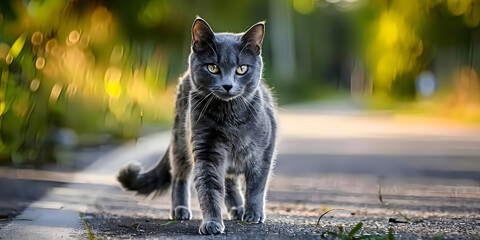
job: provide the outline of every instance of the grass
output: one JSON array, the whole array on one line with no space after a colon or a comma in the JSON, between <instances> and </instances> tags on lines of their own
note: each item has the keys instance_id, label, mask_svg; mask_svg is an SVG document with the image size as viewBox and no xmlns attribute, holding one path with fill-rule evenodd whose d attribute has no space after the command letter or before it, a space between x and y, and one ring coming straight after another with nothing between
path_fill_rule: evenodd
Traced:
<instances>
[{"instance_id":1,"label":"grass","mask_svg":"<svg viewBox=\"0 0 480 240\"><path fill-rule=\"evenodd\" d=\"M345 229L342 225L337 226L338 230L338 232L325 231L320 235L324 238L331 236L341 239L346 240L366 239L381 240L394 240L393 229L389 228L387 235L372 235L367 233L363 234L356 234L362 229L363 225L363 222L358 222L350 231L346 232ZM327 211L326 211L322 214L320 216L317 221L316 225L318 226L319 225L322 218L323 217L327 214L332 211L342 211L349 212L343 209L331 209Z\"/></svg>"},{"instance_id":2,"label":"grass","mask_svg":"<svg viewBox=\"0 0 480 240\"><path fill-rule=\"evenodd\" d=\"M337 226L338 228L338 232L326 231L321 234L322 237L325 238L330 236L346 240L363 239L386 240L395 240L392 227L388 229L388 233L385 235L372 235L367 233L363 234L358 234L363 226L363 222L359 222L349 231L347 233L342 225ZM397 218L389 218L388 222L395 223L407 223L411 222L416 223L424 221L420 218L411 218L402 213L398 208L391 204L387 202L385 202L383 197L381 179L378 179L378 198L381 204L385 207L392 209L394 214L397 214L407 221L395 219ZM318 226L322 218L327 214L332 211L347 211L343 209L330 209L319 216L316 225ZM440 234L435 236L434 239L440 239L444 236Z\"/></svg>"},{"instance_id":3,"label":"grass","mask_svg":"<svg viewBox=\"0 0 480 240\"><path fill-rule=\"evenodd\" d=\"M419 218L411 218L402 213L397 207L391 204L384 201L383 198L382 190L381 179L379 179L378 182L378 198L381 204L385 207L392 209L394 215L396 213L404 219L407 221L401 221L394 218L390 218L389 221L389 222L398 223L407 223L409 222L418 223L423 221L423 219Z\"/></svg>"},{"instance_id":4,"label":"grass","mask_svg":"<svg viewBox=\"0 0 480 240\"><path fill-rule=\"evenodd\" d=\"M172 220L159 224L159 226L164 226L176 223L176 220Z\"/></svg>"},{"instance_id":5,"label":"grass","mask_svg":"<svg viewBox=\"0 0 480 240\"><path fill-rule=\"evenodd\" d=\"M136 223L132 224L132 228L133 227L136 229L138 229L141 224L141 221L140 223Z\"/></svg>"},{"instance_id":6,"label":"grass","mask_svg":"<svg viewBox=\"0 0 480 240\"><path fill-rule=\"evenodd\" d=\"M349 212L343 209L331 209L327 211L326 211L321 215L320 216L317 221L316 225L318 226L319 225L322 218L324 216L330 212L333 211L342 211Z\"/></svg>"},{"instance_id":7,"label":"grass","mask_svg":"<svg viewBox=\"0 0 480 240\"><path fill-rule=\"evenodd\" d=\"M322 233L321 236L324 238L331 236L344 240L370 239L373 240L394 240L393 229L389 228L387 235L371 235L366 233L364 234L357 234L362 228L364 223L360 222L359 222L349 232L345 232L343 226L338 226L339 232L335 232L327 231Z\"/></svg>"},{"instance_id":8,"label":"grass","mask_svg":"<svg viewBox=\"0 0 480 240\"><path fill-rule=\"evenodd\" d=\"M325 238L331 236L341 239L347 240L362 239L387 240L394 240L393 228L389 228L387 235L372 235L367 233L363 234L356 234L361 230L363 226L363 222L359 222L347 233L342 225L337 226L339 231L337 232L325 231L320 235ZM395 214L396 213L406 220L406 221L397 220L396 218L390 218L388 222L397 223L420 222L423 220L417 220L410 218L405 215L397 208L391 204L387 203L383 200L383 196L381 188L381 182L379 179L378 183L379 187L378 194L378 198L382 205L386 207L391 208ZM332 211L347 211L343 209L331 209L321 214L317 221L316 225L318 226L322 218L327 214Z\"/></svg>"},{"instance_id":9,"label":"grass","mask_svg":"<svg viewBox=\"0 0 480 240\"><path fill-rule=\"evenodd\" d=\"M86 228L89 235L89 239L92 240L94 240L95 239L88 225L88 224L83 215L81 212L78 212L79 216L83 223L85 227Z\"/></svg>"}]
</instances>

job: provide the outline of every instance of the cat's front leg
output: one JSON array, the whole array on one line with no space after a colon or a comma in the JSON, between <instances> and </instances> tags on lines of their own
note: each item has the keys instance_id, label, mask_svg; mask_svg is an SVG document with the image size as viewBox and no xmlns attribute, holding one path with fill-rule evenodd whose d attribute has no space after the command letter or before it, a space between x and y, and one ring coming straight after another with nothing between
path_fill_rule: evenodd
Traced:
<instances>
[{"instance_id":1,"label":"cat's front leg","mask_svg":"<svg viewBox=\"0 0 480 240\"><path fill-rule=\"evenodd\" d=\"M243 221L250 223L263 223L265 219L265 215L264 210L265 201L266 185L268 177L268 170L264 170L260 172L253 171L246 175L246 187L245 196L246 200L245 207L245 211L243 217Z\"/></svg>"},{"instance_id":2,"label":"cat's front leg","mask_svg":"<svg viewBox=\"0 0 480 240\"><path fill-rule=\"evenodd\" d=\"M194 173L194 182L199 202L203 217L203 221L199 229L200 234L221 234L224 230L224 225L222 216L221 207L225 194L225 187L224 183L225 175L225 171L223 166L224 160L221 154L211 152L206 154L199 153L195 154Z\"/></svg>"},{"instance_id":3,"label":"cat's front leg","mask_svg":"<svg viewBox=\"0 0 480 240\"><path fill-rule=\"evenodd\" d=\"M251 223L262 223L266 220L265 211L265 200L267 188L267 184L270 172L273 153L272 146L267 152L263 158L263 161L258 162L254 161L251 164L256 167L249 167L245 174L246 182L245 201L245 211L243 215L243 221Z\"/></svg>"}]
</instances>

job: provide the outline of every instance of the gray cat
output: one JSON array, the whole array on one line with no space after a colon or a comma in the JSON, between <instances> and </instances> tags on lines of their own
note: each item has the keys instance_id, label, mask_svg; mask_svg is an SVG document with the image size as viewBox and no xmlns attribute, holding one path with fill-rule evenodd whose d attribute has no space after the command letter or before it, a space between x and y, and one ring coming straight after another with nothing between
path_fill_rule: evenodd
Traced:
<instances>
[{"instance_id":1,"label":"gray cat","mask_svg":"<svg viewBox=\"0 0 480 240\"><path fill-rule=\"evenodd\" d=\"M198 18L193 23L192 32L191 53L189 57L189 68L180 80L176 101L176 110L171 142L166 153L158 165L146 172L140 173L139 165L131 164L120 171L118 178L124 188L136 191L141 194L149 194L155 191L162 193L172 184L172 199L171 218L179 220L191 219L189 183L192 175L203 217L203 221L199 229L200 234L221 234L224 230L221 207L224 200L232 220L241 220L254 223L262 223L265 219L265 201L267 184L275 155L276 124L275 113L275 105L269 89L262 80L262 67L261 49L264 33L264 22L257 23L244 33L239 34L221 33L214 33L204 19ZM240 175L245 176L245 204L240 184Z\"/></svg>"}]
</instances>

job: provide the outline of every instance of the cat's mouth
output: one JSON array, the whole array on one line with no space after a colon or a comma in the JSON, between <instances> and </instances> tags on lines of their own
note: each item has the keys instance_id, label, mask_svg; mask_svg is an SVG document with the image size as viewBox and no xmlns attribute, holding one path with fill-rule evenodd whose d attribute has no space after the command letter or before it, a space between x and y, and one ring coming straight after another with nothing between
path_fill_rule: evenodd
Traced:
<instances>
[{"instance_id":1,"label":"cat's mouth","mask_svg":"<svg viewBox=\"0 0 480 240\"><path fill-rule=\"evenodd\" d=\"M222 92L216 91L214 91L212 92L214 96L223 101L230 101L241 95L238 93Z\"/></svg>"}]
</instances>

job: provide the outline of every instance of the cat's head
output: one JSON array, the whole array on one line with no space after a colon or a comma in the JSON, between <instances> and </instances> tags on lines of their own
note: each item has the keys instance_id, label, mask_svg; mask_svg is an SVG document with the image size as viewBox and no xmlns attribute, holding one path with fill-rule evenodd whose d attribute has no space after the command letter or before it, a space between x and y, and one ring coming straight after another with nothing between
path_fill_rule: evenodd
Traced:
<instances>
[{"instance_id":1,"label":"cat's head","mask_svg":"<svg viewBox=\"0 0 480 240\"><path fill-rule=\"evenodd\" d=\"M251 95L258 86L261 78L263 65L261 54L261 49L264 33L264 23L261 22L254 25L244 33L237 34L225 33L214 33L205 20L197 17L193 24L192 31L191 53L189 58L190 74L192 81L192 87L202 95L212 94L221 100L228 101L240 96L247 97Z\"/></svg>"}]
</instances>

